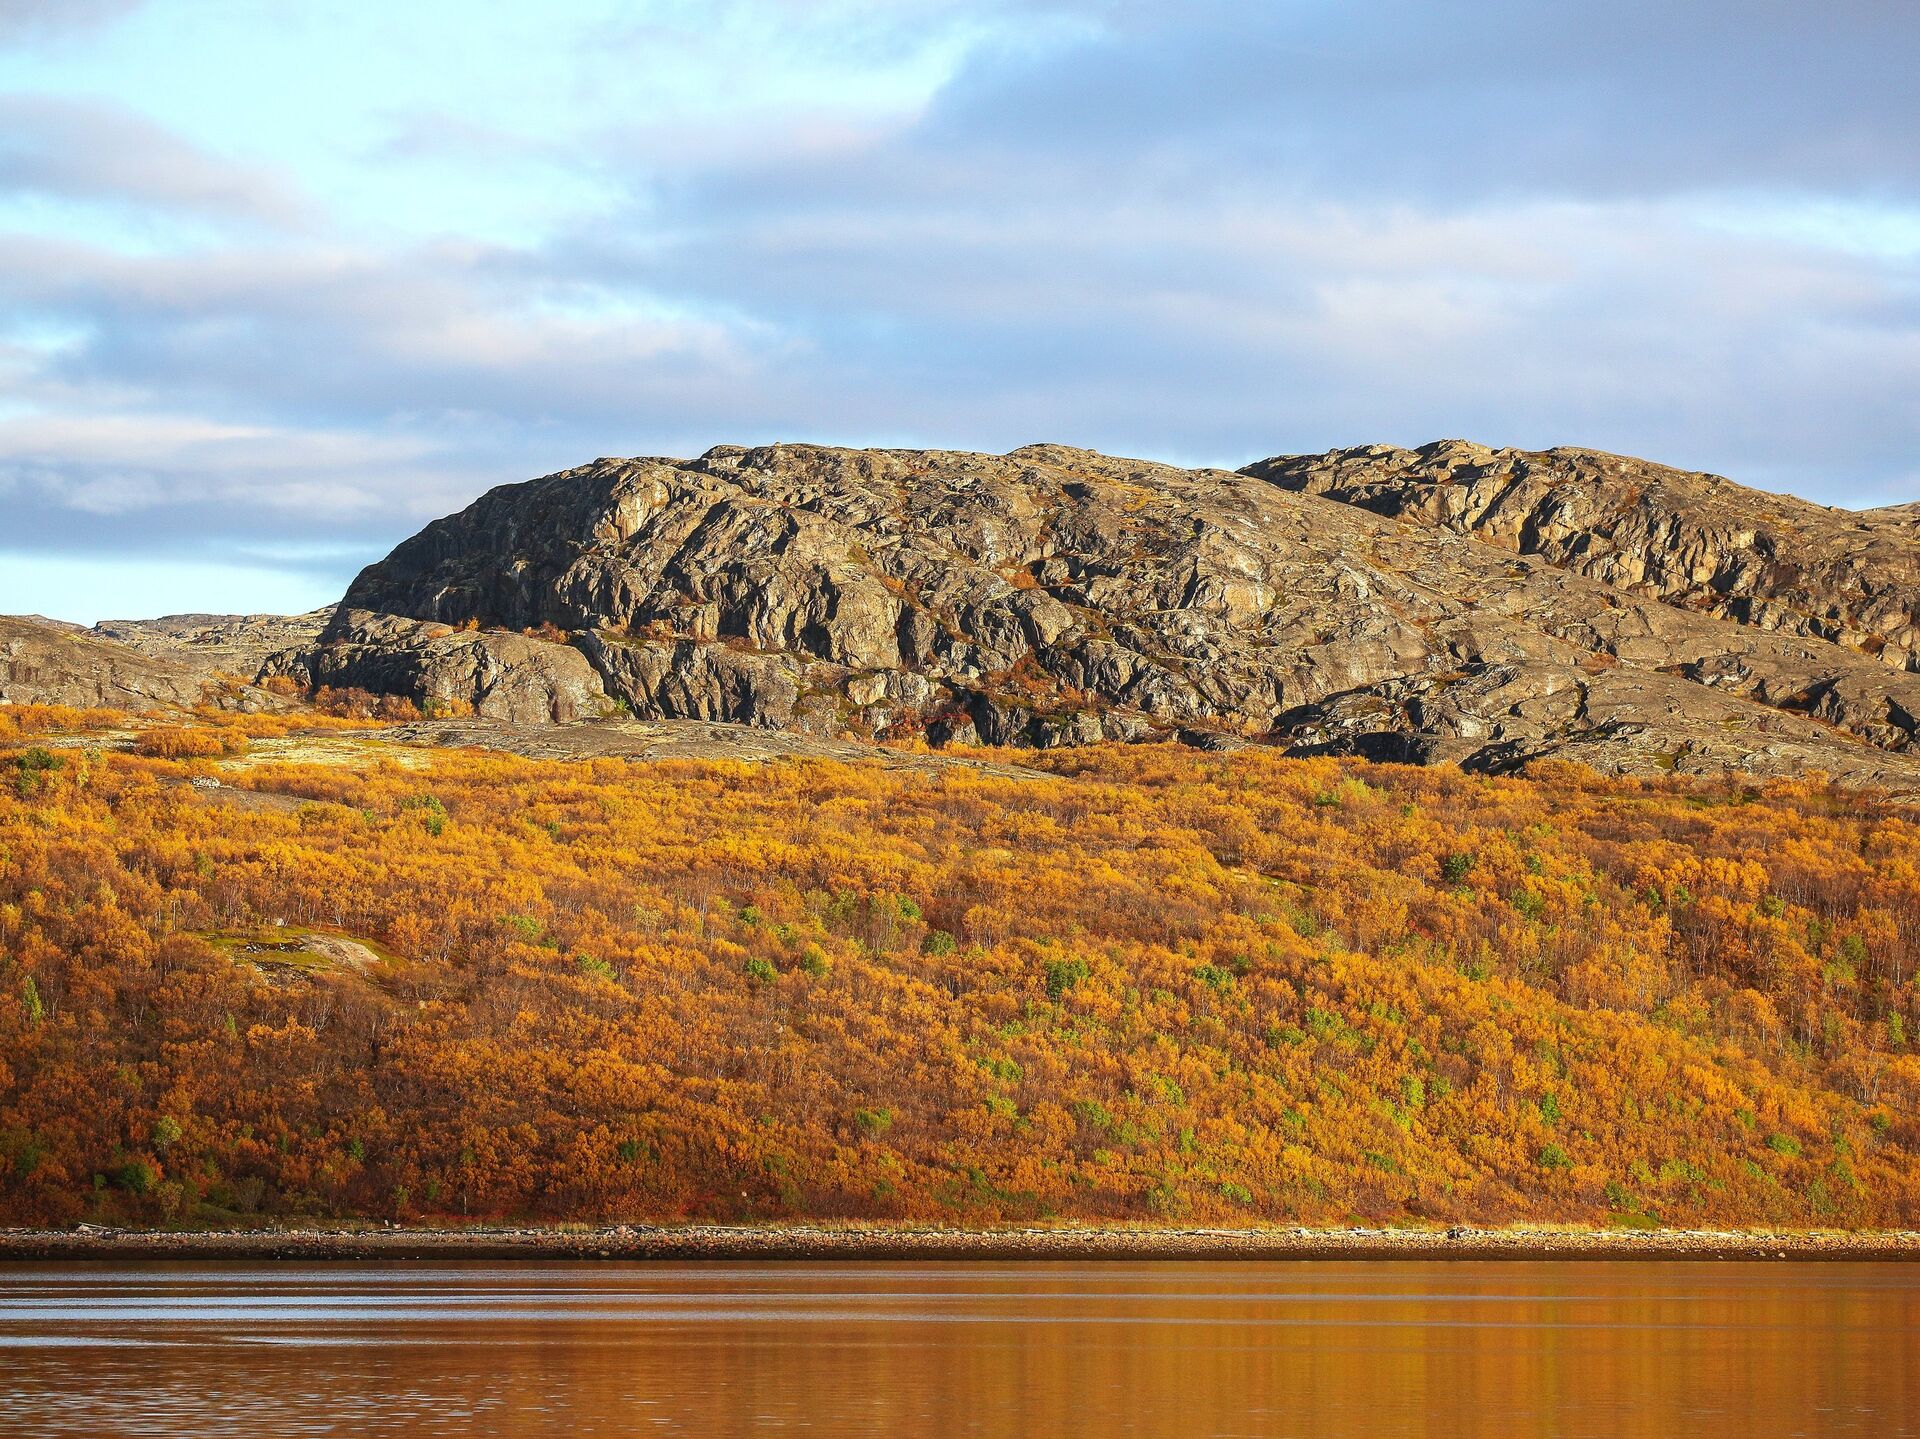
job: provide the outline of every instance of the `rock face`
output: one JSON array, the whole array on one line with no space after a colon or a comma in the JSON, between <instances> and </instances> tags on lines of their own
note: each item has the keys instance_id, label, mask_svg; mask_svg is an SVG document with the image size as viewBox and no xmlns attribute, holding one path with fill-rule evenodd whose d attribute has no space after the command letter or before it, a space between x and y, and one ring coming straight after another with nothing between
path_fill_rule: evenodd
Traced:
<instances>
[{"instance_id":1,"label":"rock face","mask_svg":"<svg viewBox=\"0 0 1920 1439\"><path fill-rule=\"evenodd\" d=\"M1920 515L1913 504L1860 513L1834 510L1801 499L1751 490L1722 478L1576 448L1530 452L1448 440L1411 450L1371 446L1265 460L1243 471L1299 493L1321 496L1394 518L1445 528L1674 605L1768 630L1829 640L1903 670L1920 670Z\"/></svg>"},{"instance_id":2,"label":"rock face","mask_svg":"<svg viewBox=\"0 0 1920 1439\"><path fill-rule=\"evenodd\" d=\"M281 653L264 662L262 678L284 673L310 688L354 688L411 698L430 712L473 712L516 723L565 722L604 715L612 708L598 675L582 651L564 643L544 642L520 634L473 632L443 624L375 614L343 606L325 631L323 643L307 650Z\"/></svg>"},{"instance_id":3,"label":"rock face","mask_svg":"<svg viewBox=\"0 0 1920 1439\"><path fill-rule=\"evenodd\" d=\"M246 678L255 675L269 656L292 648L312 645L330 620L333 606L324 609L294 616L263 614L235 615L181 614L146 620L107 620L94 625L89 633L149 655L178 660L210 676L220 672Z\"/></svg>"},{"instance_id":4,"label":"rock face","mask_svg":"<svg viewBox=\"0 0 1920 1439\"><path fill-rule=\"evenodd\" d=\"M36 618L0 616L0 703L99 706L134 710L192 705L201 701L208 677L195 666L164 657L144 654L71 625Z\"/></svg>"},{"instance_id":5,"label":"rock face","mask_svg":"<svg viewBox=\"0 0 1920 1439\"><path fill-rule=\"evenodd\" d=\"M696 460L609 460L495 491L424 530L358 576L318 647L268 663L310 681L470 703L482 714L524 720L623 707L637 717L736 721L820 734L881 734L1033 745L1163 737L1218 744L1247 740L1506 770L1559 754L1619 772L1826 770L1847 781L1920 793L1920 680L1900 658L1917 640L1905 577L1920 571L1914 522L1896 511L1853 517L1586 451L1530 456L1451 445L1274 459L1243 473L1186 470L1044 445L1006 454L720 446ZM1496 517L1497 499L1456 506L1452 491L1481 485L1478 469L1515 475L1476 494L1540 488L1522 520ZM1558 499L1541 475L1556 465L1581 478ZM1800 507L1819 517L1821 540L1800 539Z\"/></svg>"}]
</instances>

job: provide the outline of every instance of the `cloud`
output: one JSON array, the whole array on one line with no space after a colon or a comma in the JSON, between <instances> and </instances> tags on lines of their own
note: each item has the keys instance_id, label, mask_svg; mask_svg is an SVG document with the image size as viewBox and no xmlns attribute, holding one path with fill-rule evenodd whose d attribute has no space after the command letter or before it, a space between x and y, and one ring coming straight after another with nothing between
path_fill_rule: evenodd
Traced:
<instances>
[{"instance_id":1,"label":"cloud","mask_svg":"<svg viewBox=\"0 0 1920 1439\"><path fill-rule=\"evenodd\" d=\"M0 44L25 39L42 38L60 33L80 30L108 22L138 8L144 0L0 0Z\"/></svg>"},{"instance_id":2,"label":"cloud","mask_svg":"<svg viewBox=\"0 0 1920 1439\"><path fill-rule=\"evenodd\" d=\"M106 203L144 210L293 227L311 216L310 209L280 181L264 172L214 157L140 117L111 104L49 95L0 95L0 193Z\"/></svg>"},{"instance_id":3,"label":"cloud","mask_svg":"<svg viewBox=\"0 0 1920 1439\"><path fill-rule=\"evenodd\" d=\"M1173 6L1139 3L1088 7L1100 22L1078 42L1025 53L982 51L933 104L922 127L930 144L982 153L1033 150L1087 161L1128 159L1176 172L1194 166L1229 171L1245 182L1452 199L1491 194L1660 195L1702 187L1790 184L1867 193L1920 193L1920 174L1902 158L1920 149L1920 90L1909 82L1910 57L1920 45L1920 11L1881 0L1840 0L1814 9L1785 0L1725 5L1709 0L1564 0L1384 0L1362 5L1297 4L1250 9L1220 0Z\"/></svg>"},{"instance_id":4,"label":"cloud","mask_svg":"<svg viewBox=\"0 0 1920 1439\"><path fill-rule=\"evenodd\" d=\"M442 492L422 495L426 512L460 486L457 477L433 474L427 445L415 437L225 424L172 416L102 416L54 418L32 416L0 421L0 488L11 514L48 550L94 548L103 536L119 544L136 535L135 548L168 547L200 537L256 532L286 538L364 539L391 521L397 507L388 486L395 476L408 475L419 489Z\"/></svg>"},{"instance_id":5,"label":"cloud","mask_svg":"<svg viewBox=\"0 0 1920 1439\"><path fill-rule=\"evenodd\" d=\"M1851 504L1910 499L1920 481L1920 180L1920 93L1895 74L1917 26L1905 8L1841 0L1814 16L1778 0L1743 5L1289 4L1056 3L1035 28L1029 6L865 2L820 8L794 48L835 82L696 115L642 103L572 136L506 129L499 113L374 105L346 143L364 164L524 175L530 210L565 171L593 178L512 243L482 242L450 211L441 241L412 242L299 198L293 179L240 168L123 109L82 100L16 97L0 115L0 187L220 221L192 244L128 247L103 236L0 234L0 493L12 530L48 553L231 556L296 534L328 553L372 553L489 486L612 453L695 453L716 442L789 438L1001 449L1044 438L1202 464L1372 440L1592 444ZM927 53L927 22L957 56L923 96L838 95L852 55L880 64ZM796 12L733 4L725 35L781 39Z\"/></svg>"},{"instance_id":6,"label":"cloud","mask_svg":"<svg viewBox=\"0 0 1920 1439\"><path fill-rule=\"evenodd\" d=\"M0 459L63 476L42 498L97 515L108 497L142 496L217 529L269 536L297 513L327 532L393 535L493 484L611 453L695 453L715 442L783 437L1003 448L1045 438L1217 464L1371 438L1416 442L1449 432L1520 444L1598 444L1836 498L1873 499L1912 475L1920 342L1910 266L1699 226L1682 207L1634 202L1533 202L1448 210L1217 200L1205 221L1091 188L987 220L1005 176L887 207L833 199L662 227L608 226L534 248L437 245L379 256L315 246L228 248L204 255L135 257L40 243L0 243L0 305L41 317L65 342L10 352L14 394L72 418L0 429ZM381 440L335 464L315 446L319 434ZM149 415L124 432L94 417Z\"/></svg>"}]
</instances>

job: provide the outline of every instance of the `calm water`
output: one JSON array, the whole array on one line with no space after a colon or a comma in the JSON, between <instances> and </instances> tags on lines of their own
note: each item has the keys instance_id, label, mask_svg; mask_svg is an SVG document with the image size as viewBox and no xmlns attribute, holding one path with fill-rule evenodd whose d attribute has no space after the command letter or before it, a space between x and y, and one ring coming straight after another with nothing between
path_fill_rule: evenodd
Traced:
<instances>
[{"instance_id":1,"label":"calm water","mask_svg":"<svg viewBox=\"0 0 1920 1439\"><path fill-rule=\"evenodd\" d=\"M1920 1266L1372 1262L1211 1264L463 1265L284 1267L151 1266L0 1269L0 1431L10 1435L602 1435L1103 1436L1384 1435L1725 1436L1920 1435Z\"/></svg>"}]
</instances>

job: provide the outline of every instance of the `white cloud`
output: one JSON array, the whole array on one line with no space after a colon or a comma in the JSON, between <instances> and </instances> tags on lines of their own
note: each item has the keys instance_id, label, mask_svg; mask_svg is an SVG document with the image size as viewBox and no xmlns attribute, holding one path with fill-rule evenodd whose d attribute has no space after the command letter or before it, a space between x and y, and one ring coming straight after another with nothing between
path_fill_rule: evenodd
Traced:
<instances>
[{"instance_id":1,"label":"white cloud","mask_svg":"<svg viewBox=\"0 0 1920 1439\"><path fill-rule=\"evenodd\" d=\"M39 38L87 28L112 20L137 8L144 0L0 0L0 44L12 40Z\"/></svg>"},{"instance_id":2,"label":"white cloud","mask_svg":"<svg viewBox=\"0 0 1920 1439\"><path fill-rule=\"evenodd\" d=\"M0 194L53 197L282 225L298 224L310 211L282 182L260 171L215 157L112 103L46 95L0 95Z\"/></svg>"},{"instance_id":3,"label":"white cloud","mask_svg":"<svg viewBox=\"0 0 1920 1439\"><path fill-rule=\"evenodd\" d=\"M383 545L490 485L612 453L693 453L721 440L795 438L996 448L1045 438L1194 462L1231 464L1281 450L1459 434L1492 442L1610 447L1837 501L1908 499L1920 446L1920 261L1910 156L1920 137L1913 95L1872 88L1916 23L1902 12L1844 0L1815 21L1774 0L1744 10L1626 0L1624 7L1410 6L1052 5L1037 28L1029 6L872 0L783 8L735 0L703 31L711 6L648 11L660 31L603 30L581 76L634 75L597 113L593 85L564 87L565 122L535 134L491 90L395 115L391 93L367 99L341 142L392 191L422 176L417 223L390 227L317 209L304 175L236 163L124 109L77 97L0 102L0 183L84 205L207 221L189 241L129 245L102 231L0 235L0 476L12 519L49 552L209 552L274 542L292 529L323 547ZM1752 78L1781 55L1797 63L1762 87ZM864 84L877 67L898 63L906 78Z\"/></svg>"}]
</instances>

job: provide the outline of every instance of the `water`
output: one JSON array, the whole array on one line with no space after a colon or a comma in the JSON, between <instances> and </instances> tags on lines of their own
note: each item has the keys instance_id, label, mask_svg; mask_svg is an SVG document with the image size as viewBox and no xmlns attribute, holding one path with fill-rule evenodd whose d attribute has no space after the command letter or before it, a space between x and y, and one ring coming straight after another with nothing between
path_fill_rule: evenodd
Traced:
<instances>
[{"instance_id":1,"label":"water","mask_svg":"<svg viewBox=\"0 0 1920 1439\"><path fill-rule=\"evenodd\" d=\"M790 1434L935 1439L951 1436L1531 1436L1877 1436L1920 1435L1920 1266L1855 1264L1367 1263L702 1264L698 1265L80 1266L0 1269L0 1433L41 1436L360 1435L454 1436Z\"/></svg>"}]
</instances>

